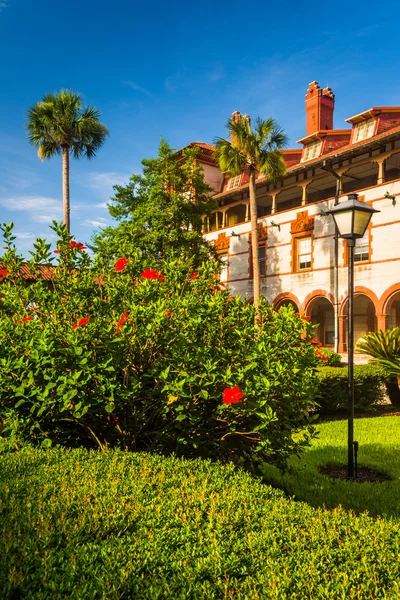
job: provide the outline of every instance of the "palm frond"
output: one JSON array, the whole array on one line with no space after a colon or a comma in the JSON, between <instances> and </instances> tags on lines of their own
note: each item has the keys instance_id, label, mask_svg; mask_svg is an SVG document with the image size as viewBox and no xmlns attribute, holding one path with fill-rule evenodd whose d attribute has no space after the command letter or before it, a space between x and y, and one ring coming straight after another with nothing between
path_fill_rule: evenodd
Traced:
<instances>
[{"instance_id":1,"label":"palm frond","mask_svg":"<svg viewBox=\"0 0 400 600\"><path fill-rule=\"evenodd\" d=\"M28 110L27 115L27 129L29 142L38 148L40 159L49 158L56 153L60 153L63 147L68 147L74 157L78 158L83 155L90 159L94 157L98 149L103 143L108 133L107 129L99 120L100 112L92 106L82 107L82 97L78 93L65 89L56 94L51 93L44 96L42 100Z\"/></svg>"},{"instance_id":2,"label":"palm frond","mask_svg":"<svg viewBox=\"0 0 400 600\"><path fill-rule=\"evenodd\" d=\"M216 148L214 153L214 157L223 173L230 175L240 175L247 166L245 158L240 150L228 140L221 138L217 138L213 141Z\"/></svg>"},{"instance_id":3,"label":"palm frond","mask_svg":"<svg viewBox=\"0 0 400 600\"><path fill-rule=\"evenodd\" d=\"M217 162L222 171L232 175L239 174L246 169L256 169L274 181L284 175L287 170L280 150L284 148L287 143L287 136L273 118L263 120L257 117L254 130L251 129L250 119L242 116L229 118L227 125L232 141L221 138L217 138L214 142L217 148L214 155Z\"/></svg>"}]
</instances>

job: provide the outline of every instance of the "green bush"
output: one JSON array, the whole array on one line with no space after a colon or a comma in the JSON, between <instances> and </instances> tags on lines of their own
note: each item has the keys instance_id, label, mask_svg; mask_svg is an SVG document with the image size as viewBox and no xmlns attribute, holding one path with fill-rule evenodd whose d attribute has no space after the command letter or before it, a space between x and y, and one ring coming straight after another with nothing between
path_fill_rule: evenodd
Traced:
<instances>
[{"instance_id":1,"label":"green bush","mask_svg":"<svg viewBox=\"0 0 400 600\"><path fill-rule=\"evenodd\" d=\"M198 459L194 461L117 451L101 453L84 451L38 450L10 453L0 457L0 495L2 499L0 518L0 586L2 599L62 600L122 599L230 600L302 600L398 598L400 575L398 556L399 524L363 515L356 517L340 508L329 511L287 499L282 492L263 484L243 471Z\"/></svg>"},{"instance_id":2,"label":"green bush","mask_svg":"<svg viewBox=\"0 0 400 600\"><path fill-rule=\"evenodd\" d=\"M342 365L342 359L341 355L328 348L319 348L319 351L327 358L327 362L321 365L322 366L337 367L341 367Z\"/></svg>"},{"instance_id":3,"label":"green bush","mask_svg":"<svg viewBox=\"0 0 400 600\"><path fill-rule=\"evenodd\" d=\"M36 280L29 287L20 279L21 263L12 244L12 229L5 227L5 242L9 249L0 261L8 272L1 284L0 341L0 416L4 420L3 441L10 447L26 442L47 447L56 444L114 447L230 459L283 461L306 445L312 434L308 413L314 407L316 354L310 340L314 327L286 309L277 314L264 303L261 307L262 322L255 327L255 307L220 289L215 280L216 264L210 261L193 274L189 264L176 260L143 265L142 256L128 247L122 249L118 262L108 256L106 249L92 258L60 228L58 241L59 261L53 272L51 286L40 275L38 263L47 263L51 256L47 245L38 239L33 259L28 265ZM225 390L239 389L232 397Z\"/></svg>"},{"instance_id":4,"label":"green bush","mask_svg":"<svg viewBox=\"0 0 400 600\"><path fill-rule=\"evenodd\" d=\"M348 404L348 390L347 386L348 376L348 371L347 367L338 368L334 367L319 367L317 370L318 382L318 395L316 399L320 406L322 411L333 411L346 408ZM370 365L354 365L354 372L355 408L364 410L384 400L384 386L385 376L381 368Z\"/></svg>"}]
</instances>

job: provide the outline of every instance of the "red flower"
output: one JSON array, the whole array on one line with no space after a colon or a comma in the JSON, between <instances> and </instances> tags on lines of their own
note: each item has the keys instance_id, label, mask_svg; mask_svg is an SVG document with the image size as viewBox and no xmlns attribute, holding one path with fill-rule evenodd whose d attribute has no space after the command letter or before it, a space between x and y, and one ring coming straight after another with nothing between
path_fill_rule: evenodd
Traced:
<instances>
[{"instance_id":1,"label":"red flower","mask_svg":"<svg viewBox=\"0 0 400 600\"><path fill-rule=\"evenodd\" d=\"M58 254L59 254L59 250L54 250L53 253Z\"/></svg>"},{"instance_id":2,"label":"red flower","mask_svg":"<svg viewBox=\"0 0 400 600\"><path fill-rule=\"evenodd\" d=\"M301 316L300 313L294 313L295 318L296 317L300 317Z\"/></svg>"},{"instance_id":3,"label":"red flower","mask_svg":"<svg viewBox=\"0 0 400 600\"><path fill-rule=\"evenodd\" d=\"M27 322L33 319L33 317L31 316L27 316L29 317L26 317L16 322L18 323L22 323Z\"/></svg>"},{"instance_id":4,"label":"red flower","mask_svg":"<svg viewBox=\"0 0 400 600\"><path fill-rule=\"evenodd\" d=\"M165 312L165 316L169 317L170 315L171 317L171 312L168 308Z\"/></svg>"},{"instance_id":5,"label":"red flower","mask_svg":"<svg viewBox=\"0 0 400 600\"><path fill-rule=\"evenodd\" d=\"M90 319L90 317L86 317L81 319L77 323L72 326L72 330L76 330L79 327L81 327L85 325Z\"/></svg>"},{"instance_id":6,"label":"red flower","mask_svg":"<svg viewBox=\"0 0 400 600\"><path fill-rule=\"evenodd\" d=\"M2 281L4 277L8 276L9 273L8 272L6 269L0 269L0 282Z\"/></svg>"},{"instance_id":7,"label":"red flower","mask_svg":"<svg viewBox=\"0 0 400 600\"><path fill-rule=\"evenodd\" d=\"M161 281L165 281L165 276L164 276L154 269L147 268L141 273L141 277L148 279L157 279Z\"/></svg>"},{"instance_id":8,"label":"red flower","mask_svg":"<svg viewBox=\"0 0 400 600\"><path fill-rule=\"evenodd\" d=\"M117 260L115 267L115 271L119 272L124 270L126 265L130 262L127 258L126 260L126 256L125 256L120 259Z\"/></svg>"},{"instance_id":9,"label":"red flower","mask_svg":"<svg viewBox=\"0 0 400 600\"><path fill-rule=\"evenodd\" d=\"M85 247L82 243L74 241L75 240L70 240L70 242L69 244L71 249L76 248L79 250L77 251L82 251L82 250L86 249L86 245Z\"/></svg>"},{"instance_id":10,"label":"red flower","mask_svg":"<svg viewBox=\"0 0 400 600\"><path fill-rule=\"evenodd\" d=\"M241 392L238 386L234 386L233 388L225 388L223 394L223 403L226 404L235 404L239 402L243 397L244 396L243 392Z\"/></svg>"},{"instance_id":11,"label":"red flower","mask_svg":"<svg viewBox=\"0 0 400 600\"><path fill-rule=\"evenodd\" d=\"M198 276L199 274L197 271L195 272L191 275L191 280L195 280Z\"/></svg>"},{"instance_id":12,"label":"red flower","mask_svg":"<svg viewBox=\"0 0 400 600\"><path fill-rule=\"evenodd\" d=\"M318 350L316 348L316 352L315 352L317 357L324 362L328 362L328 358L324 355Z\"/></svg>"},{"instance_id":13,"label":"red flower","mask_svg":"<svg viewBox=\"0 0 400 600\"><path fill-rule=\"evenodd\" d=\"M119 333L125 321L129 316L129 313L124 313L120 319L117 326L115 333Z\"/></svg>"},{"instance_id":14,"label":"red flower","mask_svg":"<svg viewBox=\"0 0 400 600\"><path fill-rule=\"evenodd\" d=\"M311 317L307 316L303 316L303 318L304 320L309 322L311 321Z\"/></svg>"},{"instance_id":15,"label":"red flower","mask_svg":"<svg viewBox=\"0 0 400 600\"><path fill-rule=\"evenodd\" d=\"M315 346L321 347L322 345L322 343L314 337L310 340L310 344L317 345Z\"/></svg>"}]
</instances>

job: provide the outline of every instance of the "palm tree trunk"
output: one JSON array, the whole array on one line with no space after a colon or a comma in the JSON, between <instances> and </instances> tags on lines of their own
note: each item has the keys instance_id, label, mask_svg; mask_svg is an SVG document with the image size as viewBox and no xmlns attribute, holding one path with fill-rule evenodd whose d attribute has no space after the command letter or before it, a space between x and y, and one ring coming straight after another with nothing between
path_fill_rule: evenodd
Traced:
<instances>
[{"instance_id":1,"label":"palm tree trunk","mask_svg":"<svg viewBox=\"0 0 400 600\"><path fill-rule=\"evenodd\" d=\"M251 167L249 171L250 180L249 183L250 208L251 228L252 261L253 273L253 294L254 304L256 311L256 319L259 315L260 281L259 261L258 257L259 233L257 223L257 213L256 190L256 183L255 170Z\"/></svg>"},{"instance_id":2,"label":"palm tree trunk","mask_svg":"<svg viewBox=\"0 0 400 600\"><path fill-rule=\"evenodd\" d=\"M63 205L64 223L66 227L68 232L70 232L70 201L69 178L69 146L63 146L62 151L62 176L63 198Z\"/></svg>"}]
</instances>

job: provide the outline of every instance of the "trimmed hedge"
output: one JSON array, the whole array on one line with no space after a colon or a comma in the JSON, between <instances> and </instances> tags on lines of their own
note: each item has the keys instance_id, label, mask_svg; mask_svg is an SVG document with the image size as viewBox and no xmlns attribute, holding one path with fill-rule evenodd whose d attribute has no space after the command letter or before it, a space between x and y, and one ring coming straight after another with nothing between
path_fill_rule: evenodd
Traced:
<instances>
[{"instance_id":1,"label":"trimmed hedge","mask_svg":"<svg viewBox=\"0 0 400 600\"><path fill-rule=\"evenodd\" d=\"M341 355L328 348L320 348L319 351L328 359L327 362L320 366L341 367L342 365L342 359Z\"/></svg>"},{"instance_id":2,"label":"trimmed hedge","mask_svg":"<svg viewBox=\"0 0 400 600\"><path fill-rule=\"evenodd\" d=\"M252 599L313 599L341 598L352 599L397 597L400 592L399 524L362 515L358 517L339 508L331 512L287 499L282 492L265 485L241 470L197 459L193 461L117 451L103 453L80 450L29 450L0 456L0 492L2 499L0 518L0 587L3 599L68 599L77 600L136 598L147 600L170 598L175 600Z\"/></svg>"},{"instance_id":3,"label":"trimmed hedge","mask_svg":"<svg viewBox=\"0 0 400 600\"><path fill-rule=\"evenodd\" d=\"M316 399L321 408L321 411L333 411L343 409L347 407L348 399L347 380L348 382L348 371L347 367L319 367L317 371L319 382L319 386L318 395ZM354 365L354 374L355 408L364 410L384 400L385 390L384 388L385 376L381 368L371 365Z\"/></svg>"}]
</instances>

